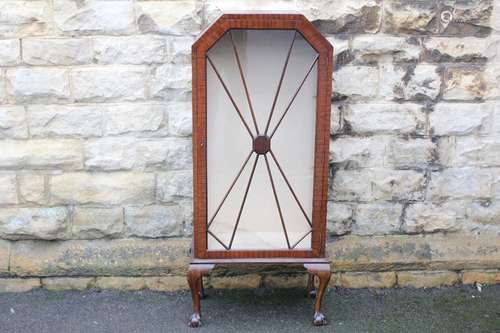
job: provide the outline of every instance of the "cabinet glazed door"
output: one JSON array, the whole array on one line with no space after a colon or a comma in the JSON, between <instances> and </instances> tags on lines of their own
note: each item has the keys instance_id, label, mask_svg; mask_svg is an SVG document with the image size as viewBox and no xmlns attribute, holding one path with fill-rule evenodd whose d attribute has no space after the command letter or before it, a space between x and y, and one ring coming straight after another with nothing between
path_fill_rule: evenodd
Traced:
<instances>
[{"instance_id":1,"label":"cabinet glazed door","mask_svg":"<svg viewBox=\"0 0 500 333\"><path fill-rule=\"evenodd\" d=\"M316 99L318 79L318 54L297 30L230 29L206 53L206 113L207 241L207 250L311 250L316 126Z\"/></svg>"}]
</instances>

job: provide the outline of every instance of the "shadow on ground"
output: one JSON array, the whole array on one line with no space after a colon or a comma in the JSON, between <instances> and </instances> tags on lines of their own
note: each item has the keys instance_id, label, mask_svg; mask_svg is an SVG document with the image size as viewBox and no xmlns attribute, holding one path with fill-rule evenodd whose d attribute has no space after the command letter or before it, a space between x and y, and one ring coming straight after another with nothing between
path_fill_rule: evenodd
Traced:
<instances>
[{"instance_id":1,"label":"shadow on ground","mask_svg":"<svg viewBox=\"0 0 500 333\"><path fill-rule=\"evenodd\" d=\"M41 290L20 294L0 294L0 333L70 332L75 333L105 332L109 333L148 332L334 332L454 332L500 332L500 286L485 287L481 293L473 287L460 287L424 290L406 289L378 290L351 290L343 289L331 290L325 298L324 308L330 320L329 326L318 328L311 327L312 311L312 300L304 298L305 290L208 290L209 297L203 301L203 328L189 329L186 324L191 304L190 295L186 292L169 293L92 291L88 292L50 292Z\"/></svg>"}]
</instances>

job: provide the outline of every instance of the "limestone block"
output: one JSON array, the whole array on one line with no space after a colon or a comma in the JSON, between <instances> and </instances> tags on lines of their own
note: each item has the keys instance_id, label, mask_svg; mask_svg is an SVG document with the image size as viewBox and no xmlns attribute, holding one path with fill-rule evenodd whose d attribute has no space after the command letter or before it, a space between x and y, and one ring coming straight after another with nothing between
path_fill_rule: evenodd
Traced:
<instances>
[{"instance_id":1,"label":"limestone block","mask_svg":"<svg viewBox=\"0 0 500 333\"><path fill-rule=\"evenodd\" d=\"M106 237L116 237L122 232L124 223L123 220L123 208L106 208L84 207L75 207L73 214L72 233L72 238L79 239L94 239Z\"/></svg>"},{"instance_id":2,"label":"limestone block","mask_svg":"<svg viewBox=\"0 0 500 333\"><path fill-rule=\"evenodd\" d=\"M145 68L141 67L90 67L86 68L78 68L71 71L71 79L73 84L74 96L77 101L83 102L88 101L99 102L120 100L121 101L134 101L144 99L146 95L145 85L147 72Z\"/></svg>"},{"instance_id":3,"label":"limestone block","mask_svg":"<svg viewBox=\"0 0 500 333\"><path fill-rule=\"evenodd\" d=\"M471 203L466 209L467 215L470 218L471 222L477 225L481 225L488 226L488 225L495 226L500 226L500 201L496 200L497 201L479 201Z\"/></svg>"},{"instance_id":4,"label":"limestone block","mask_svg":"<svg viewBox=\"0 0 500 333\"><path fill-rule=\"evenodd\" d=\"M462 280L463 284L473 284L477 283L486 284L500 284L500 271L494 270L489 270L481 271L477 270L475 271L464 271L462 275Z\"/></svg>"},{"instance_id":5,"label":"limestone block","mask_svg":"<svg viewBox=\"0 0 500 333\"><path fill-rule=\"evenodd\" d=\"M59 242L18 241L14 243L11 258L11 273L21 276L100 276L104 275L129 276L168 274L175 273L179 275L185 274L188 258L188 250L190 246L190 240L182 239L118 239L114 240L79 240Z\"/></svg>"},{"instance_id":6,"label":"limestone block","mask_svg":"<svg viewBox=\"0 0 500 333\"><path fill-rule=\"evenodd\" d=\"M360 170L339 170L335 173L333 181L333 199L341 201L362 201L385 200L419 200L423 199L425 190L425 177L423 173L411 170L364 169Z\"/></svg>"},{"instance_id":7,"label":"limestone block","mask_svg":"<svg viewBox=\"0 0 500 333\"><path fill-rule=\"evenodd\" d=\"M348 0L336 1L320 0L322 1L306 0L298 0L297 5L299 11L305 14L308 19L314 22L323 33L331 34L338 33L375 33L380 29L382 14L381 1L375 0L350 1Z\"/></svg>"},{"instance_id":8,"label":"limestone block","mask_svg":"<svg viewBox=\"0 0 500 333\"><path fill-rule=\"evenodd\" d=\"M492 176L489 170L473 168L453 168L440 171L432 172L430 182L428 188L428 197L433 200L452 198L484 198L490 196L490 190L492 182Z\"/></svg>"},{"instance_id":9,"label":"limestone block","mask_svg":"<svg viewBox=\"0 0 500 333\"><path fill-rule=\"evenodd\" d=\"M350 232L353 221L353 209L352 205L338 202L328 201L327 210L327 229L329 234L334 235L342 235L346 234Z\"/></svg>"},{"instance_id":10,"label":"limestone block","mask_svg":"<svg viewBox=\"0 0 500 333\"><path fill-rule=\"evenodd\" d=\"M490 66L485 70L475 67L447 67L444 76L444 84L443 99L448 100L479 100L488 98L498 96L498 73L493 66Z\"/></svg>"},{"instance_id":11,"label":"limestone block","mask_svg":"<svg viewBox=\"0 0 500 333\"><path fill-rule=\"evenodd\" d=\"M5 39L0 41L0 66L14 66L19 64L20 60L20 40L16 39ZM1 25L0 30L1 32ZM1 3L0 6L1 9ZM1 18L0 21L1 23Z\"/></svg>"},{"instance_id":12,"label":"limestone block","mask_svg":"<svg viewBox=\"0 0 500 333\"><path fill-rule=\"evenodd\" d=\"M17 204L18 202L16 186L16 177L15 173L11 172L0 172L0 204Z\"/></svg>"},{"instance_id":13,"label":"limestone block","mask_svg":"<svg viewBox=\"0 0 500 333\"><path fill-rule=\"evenodd\" d=\"M95 37L92 39L95 61L100 64L148 64L165 62L167 55L166 39L158 36L140 35L135 36L119 37Z\"/></svg>"},{"instance_id":14,"label":"limestone block","mask_svg":"<svg viewBox=\"0 0 500 333\"><path fill-rule=\"evenodd\" d=\"M403 271L401 272L397 272L398 285L402 287L423 288L432 288L446 286L452 286L458 284L460 281L460 277L456 272L448 271Z\"/></svg>"},{"instance_id":15,"label":"limestone block","mask_svg":"<svg viewBox=\"0 0 500 333\"><path fill-rule=\"evenodd\" d=\"M0 4L0 34L6 37L11 36L18 36L20 37L34 35L41 35L47 33L51 27L50 18L50 9L49 4L45 1L2 1Z\"/></svg>"},{"instance_id":16,"label":"limestone block","mask_svg":"<svg viewBox=\"0 0 500 333\"><path fill-rule=\"evenodd\" d=\"M441 77L438 71L438 67L434 65L422 64L415 65L397 66L391 63L386 63L381 66L380 81L380 95L386 99L409 100L436 99L440 92L441 81Z\"/></svg>"},{"instance_id":17,"label":"limestone block","mask_svg":"<svg viewBox=\"0 0 500 333\"><path fill-rule=\"evenodd\" d=\"M155 32L163 34L182 35L189 34L196 35L201 31L202 15L202 2L194 0L184 0L180 1L152 1L138 2L136 8L137 22L139 30L141 33Z\"/></svg>"},{"instance_id":18,"label":"limestone block","mask_svg":"<svg viewBox=\"0 0 500 333\"><path fill-rule=\"evenodd\" d=\"M47 208L0 208L0 237L7 239L42 239L46 240L63 239L68 237L68 213L65 207L51 207Z\"/></svg>"},{"instance_id":19,"label":"limestone block","mask_svg":"<svg viewBox=\"0 0 500 333\"><path fill-rule=\"evenodd\" d=\"M42 204L46 203L45 184L45 177L43 174L39 174L27 172L20 172L17 177L18 181L20 201L27 203L33 203Z\"/></svg>"},{"instance_id":20,"label":"limestone block","mask_svg":"<svg viewBox=\"0 0 500 333\"><path fill-rule=\"evenodd\" d=\"M26 121L26 116L24 107L20 106L0 106L0 138L26 139L28 136L28 131Z\"/></svg>"},{"instance_id":21,"label":"limestone block","mask_svg":"<svg viewBox=\"0 0 500 333\"><path fill-rule=\"evenodd\" d=\"M258 274L245 274L247 275L233 276L210 277L209 284L212 288L219 289L253 289L257 288L261 285L262 281L262 277Z\"/></svg>"},{"instance_id":22,"label":"limestone block","mask_svg":"<svg viewBox=\"0 0 500 333\"><path fill-rule=\"evenodd\" d=\"M95 287L99 289L105 289L127 291L136 291L146 289L146 281L144 277L121 277L119 276L115 277L109 276L111 277L97 277L95 281Z\"/></svg>"},{"instance_id":23,"label":"limestone block","mask_svg":"<svg viewBox=\"0 0 500 333\"><path fill-rule=\"evenodd\" d=\"M483 167L500 166L500 157L498 153L500 148L500 138L496 137L477 137L470 136L466 137L461 137L442 139L439 145L439 154L441 162L443 165L455 167Z\"/></svg>"},{"instance_id":24,"label":"limestone block","mask_svg":"<svg viewBox=\"0 0 500 333\"><path fill-rule=\"evenodd\" d=\"M160 66L154 70L151 85L151 93L153 97L165 99L169 101L186 101L190 100L191 94L191 78L192 74L190 65L185 64L181 65L172 63Z\"/></svg>"},{"instance_id":25,"label":"limestone block","mask_svg":"<svg viewBox=\"0 0 500 333\"><path fill-rule=\"evenodd\" d=\"M372 204L358 204L355 210L355 221L352 226L351 234L363 235L391 234L399 231L400 223L400 218L402 214L402 204L384 203L374 203Z\"/></svg>"},{"instance_id":26,"label":"limestone block","mask_svg":"<svg viewBox=\"0 0 500 333\"><path fill-rule=\"evenodd\" d=\"M433 1L405 1L389 0L384 2L384 32L391 34L433 34L439 32L438 12L437 3Z\"/></svg>"},{"instance_id":27,"label":"limestone block","mask_svg":"<svg viewBox=\"0 0 500 333\"><path fill-rule=\"evenodd\" d=\"M30 65L79 65L91 63L92 59L90 39L80 38L29 38L27 39L23 39L23 61Z\"/></svg>"},{"instance_id":28,"label":"limestone block","mask_svg":"<svg viewBox=\"0 0 500 333\"><path fill-rule=\"evenodd\" d=\"M159 173L157 177L157 183L158 191L157 195L158 199L164 202L170 202L186 198L192 198L193 194L193 172L190 170L186 171L174 171L163 173Z\"/></svg>"},{"instance_id":29,"label":"limestone block","mask_svg":"<svg viewBox=\"0 0 500 333\"><path fill-rule=\"evenodd\" d=\"M49 277L41 279L42 287L45 289L52 291L66 291L71 290L84 291L93 288L95 285L95 278L89 277L72 277L68 278L62 277Z\"/></svg>"},{"instance_id":30,"label":"limestone block","mask_svg":"<svg viewBox=\"0 0 500 333\"><path fill-rule=\"evenodd\" d=\"M70 105L66 106L52 105L34 105L26 107L29 117L29 123L30 133L32 137L88 137L101 136L102 132L102 108L98 106L92 106Z\"/></svg>"},{"instance_id":31,"label":"limestone block","mask_svg":"<svg viewBox=\"0 0 500 333\"><path fill-rule=\"evenodd\" d=\"M410 204L407 208L402 227L402 231L409 233L423 233L443 231L455 231L460 229L461 220L465 219L465 206L463 202L459 201L450 201L442 203L416 203Z\"/></svg>"},{"instance_id":32,"label":"limestone block","mask_svg":"<svg viewBox=\"0 0 500 333\"><path fill-rule=\"evenodd\" d=\"M335 88L333 93L347 96L350 98L360 97L361 98L368 98L377 96L379 77L379 72L376 67L364 66L344 66L334 73L333 80L335 80L333 84ZM359 82L363 82L363 84L359 84Z\"/></svg>"},{"instance_id":33,"label":"limestone block","mask_svg":"<svg viewBox=\"0 0 500 333\"><path fill-rule=\"evenodd\" d=\"M348 105L344 113L344 121L349 127L352 132L359 134L425 134L425 129L426 117L423 109L421 105L409 103L398 104L396 103L359 103Z\"/></svg>"},{"instance_id":34,"label":"limestone block","mask_svg":"<svg viewBox=\"0 0 500 333\"><path fill-rule=\"evenodd\" d=\"M491 30L491 26L495 23L491 21L493 6L493 0L471 0L469 1L462 1L458 2L454 1L446 1L440 10L440 33L447 35L453 35L462 36L466 35L475 36L485 36L489 34Z\"/></svg>"},{"instance_id":35,"label":"limestone block","mask_svg":"<svg viewBox=\"0 0 500 333\"><path fill-rule=\"evenodd\" d=\"M346 272L340 274L339 281L340 286L347 288L390 288L396 286L396 274L393 272Z\"/></svg>"},{"instance_id":36,"label":"limestone block","mask_svg":"<svg viewBox=\"0 0 500 333\"><path fill-rule=\"evenodd\" d=\"M433 163L436 155L436 144L429 139L418 138L414 139L408 139L394 138L389 141L386 153L385 163L388 166L396 168L424 168L430 164Z\"/></svg>"},{"instance_id":37,"label":"limestone block","mask_svg":"<svg viewBox=\"0 0 500 333\"><path fill-rule=\"evenodd\" d=\"M4 140L0 142L0 166L14 168L31 168L35 169L50 168L76 169L81 168L83 159L82 155L80 142L76 140L34 140L24 141Z\"/></svg>"},{"instance_id":38,"label":"limestone block","mask_svg":"<svg viewBox=\"0 0 500 333\"><path fill-rule=\"evenodd\" d=\"M180 211L178 206L157 206L129 207L125 207L125 222L128 235L132 236L152 238L180 236L182 235L182 225L179 220Z\"/></svg>"},{"instance_id":39,"label":"limestone block","mask_svg":"<svg viewBox=\"0 0 500 333\"><path fill-rule=\"evenodd\" d=\"M330 124L330 134L333 135L340 133L343 129L343 120L341 116L341 110L343 110L343 106L334 104L330 107L332 107L331 111Z\"/></svg>"},{"instance_id":40,"label":"limestone block","mask_svg":"<svg viewBox=\"0 0 500 333\"><path fill-rule=\"evenodd\" d=\"M372 36L356 36L352 42L352 52L358 63L371 63L388 60L396 62L407 61L415 61L419 60L421 50L418 41L410 38L387 36L382 36L375 38Z\"/></svg>"},{"instance_id":41,"label":"limestone block","mask_svg":"<svg viewBox=\"0 0 500 333\"><path fill-rule=\"evenodd\" d=\"M169 134L175 136L192 136L192 118L191 103L187 102L174 102L172 103L168 103L166 107L168 114L168 122Z\"/></svg>"},{"instance_id":42,"label":"limestone block","mask_svg":"<svg viewBox=\"0 0 500 333\"><path fill-rule=\"evenodd\" d=\"M0 293L12 293L27 292L41 287L41 283L39 278L20 279L18 278L0 278Z\"/></svg>"},{"instance_id":43,"label":"limestone block","mask_svg":"<svg viewBox=\"0 0 500 333\"><path fill-rule=\"evenodd\" d=\"M135 32L134 2L129 0L123 1L99 1L93 0L82 2L74 2L63 0L53 0L55 27L63 33L70 34L121 34Z\"/></svg>"},{"instance_id":44,"label":"limestone block","mask_svg":"<svg viewBox=\"0 0 500 333\"><path fill-rule=\"evenodd\" d=\"M0 275L7 274L9 270L10 252L10 242L2 240L0 240Z\"/></svg>"},{"instance_id":45,"label":"limestone block","mask_svg":"<svg viewBox=\"0 0 500 333\"><path fill-rule=\"evenodd\" d=\"M433 112L429 113L430 130L432 134L440 136L445 135L464 135L477 133L484 134L488 132L492 121L491 117L492 111L491 105L484 103L476 103L472 104L468 103L439 103L435 105Z\"/></svg>"},{"instance_id":46,"label":"limestone block","mask_svg":"<svg viewBox=\"0 0 500 333\"><path fill-rule=\"evenodd\" d=\"M369 167L381 167L384 163L384 157L387 141L385 137L368 137L364 138L350 137L340 137L333 140L330 145L330 162L344 169L353 169Z\"/></svg>"},{"instance_id":47,"label":"limestone block","mask_svg":"<svg viewBox=\"0 0 500 333\"><path fill-rule=\"evenodd\" d=\"M163 105L155 104L122 104L108 105L103 112L103 117L104 135L113 135L129 133L145 133L156 136L157 135L164 135L167 131L167 118L165 115L166 109Z\"/></svg>"},{"instance_id":48,"label":"limestone block","mask_svg":"<svg viewBox=\"0 0 500 333\"><path fill-rule=\"evenodd\" d=\"M7 70L7 92L15 102L22 103L55 102L70 101L70 92L68 74L68 70L57 68L19 68Z\"/></svg>"},{"instance_id":49,"label":"limestone block","mask_svg":"<svg viewBox=\"0 0 500 333\"><path fill-rule=\"evenodd\" d=\"M168 61L172 63L187 64L191 63L191 45L194 43L195 39L193 36L170 36L166 37L167 57Z\"/></svg>"},{"instance_id":50,"label":"limestone block","mask_svg":"<svg viewBox=\"0 0 500 333\"><path fill-rule=\"evenodd\" d=\"M154 197L154 175L149 173L128 172L110 173L66 173L53 175L50 181L50 200L52 204L65 203L94 204L149 203L153 201Z\"/></svg>"},{"instance_id":51,"label":"limestone block","mask_svg":"<svg viewBox=\"0 0 500 333\"><path fill-rule=\"evenodd\" d=\"M433 62L465 62L482 61L486 60L490 57L494 56L489 49L491 46L488 40L484 38L470 37L432 37L424 40L423 46L425 51L424 56L426 60Z\"/></svg>"}]
</instances>

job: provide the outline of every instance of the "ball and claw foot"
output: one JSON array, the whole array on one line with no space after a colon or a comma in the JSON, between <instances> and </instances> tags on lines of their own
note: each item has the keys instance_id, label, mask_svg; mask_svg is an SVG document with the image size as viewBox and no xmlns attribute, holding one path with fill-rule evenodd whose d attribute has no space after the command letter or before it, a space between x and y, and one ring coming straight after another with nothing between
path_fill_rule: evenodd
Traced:
<instances>
[{"instance_id":1,"label":"ball and claw foot","mask_svg":"<svg viewBox=\"0 0 500 333\"><path fill-rule=\"evenodd\" d=\"M316 290L315 288L310 290L309 290L308 294L308 298L314 299L315 297L316 299Z\"/></svg>"},{"instance_id":2,"label":"ball and claw foot","mask_svg":"<svg viewBox=\"0 0 500 333\"><path fill-rule=\"evenodd\" d=\"M188 326L192 328L200 327L201 325L201 318L199 314L195 313L193 313L189 321Z\"/></svg>"},{"instance_id":3,"label":"ball and claw foot","mask_svg":"<svg viewBox=\"0 0 500 333\"><path fill-rule=\"evenodd\" d=\"M327 324L327 319L325 315L323 313L319 312L315 312L313 320L313 325L316 326L322 326Z\"/></svg>"}]
</instances>

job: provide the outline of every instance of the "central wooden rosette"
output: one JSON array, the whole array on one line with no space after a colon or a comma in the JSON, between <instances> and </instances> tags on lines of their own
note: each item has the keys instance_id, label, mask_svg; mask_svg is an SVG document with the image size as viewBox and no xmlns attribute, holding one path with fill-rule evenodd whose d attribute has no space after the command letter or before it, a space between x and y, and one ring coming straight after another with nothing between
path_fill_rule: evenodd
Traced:
<instances>
[{"instance_id":1,"label":"central wooden rosette","mask_svg":"<svg viewBox=\"0 0 500 333\"><path fill-rule=\"evenodd\" d=\"M259 135L254 139L253 144L253 148L254 152L260 155L263 155L270 151L271 143L271 138L265 135Z\"/></svg>"}]
</instances>

